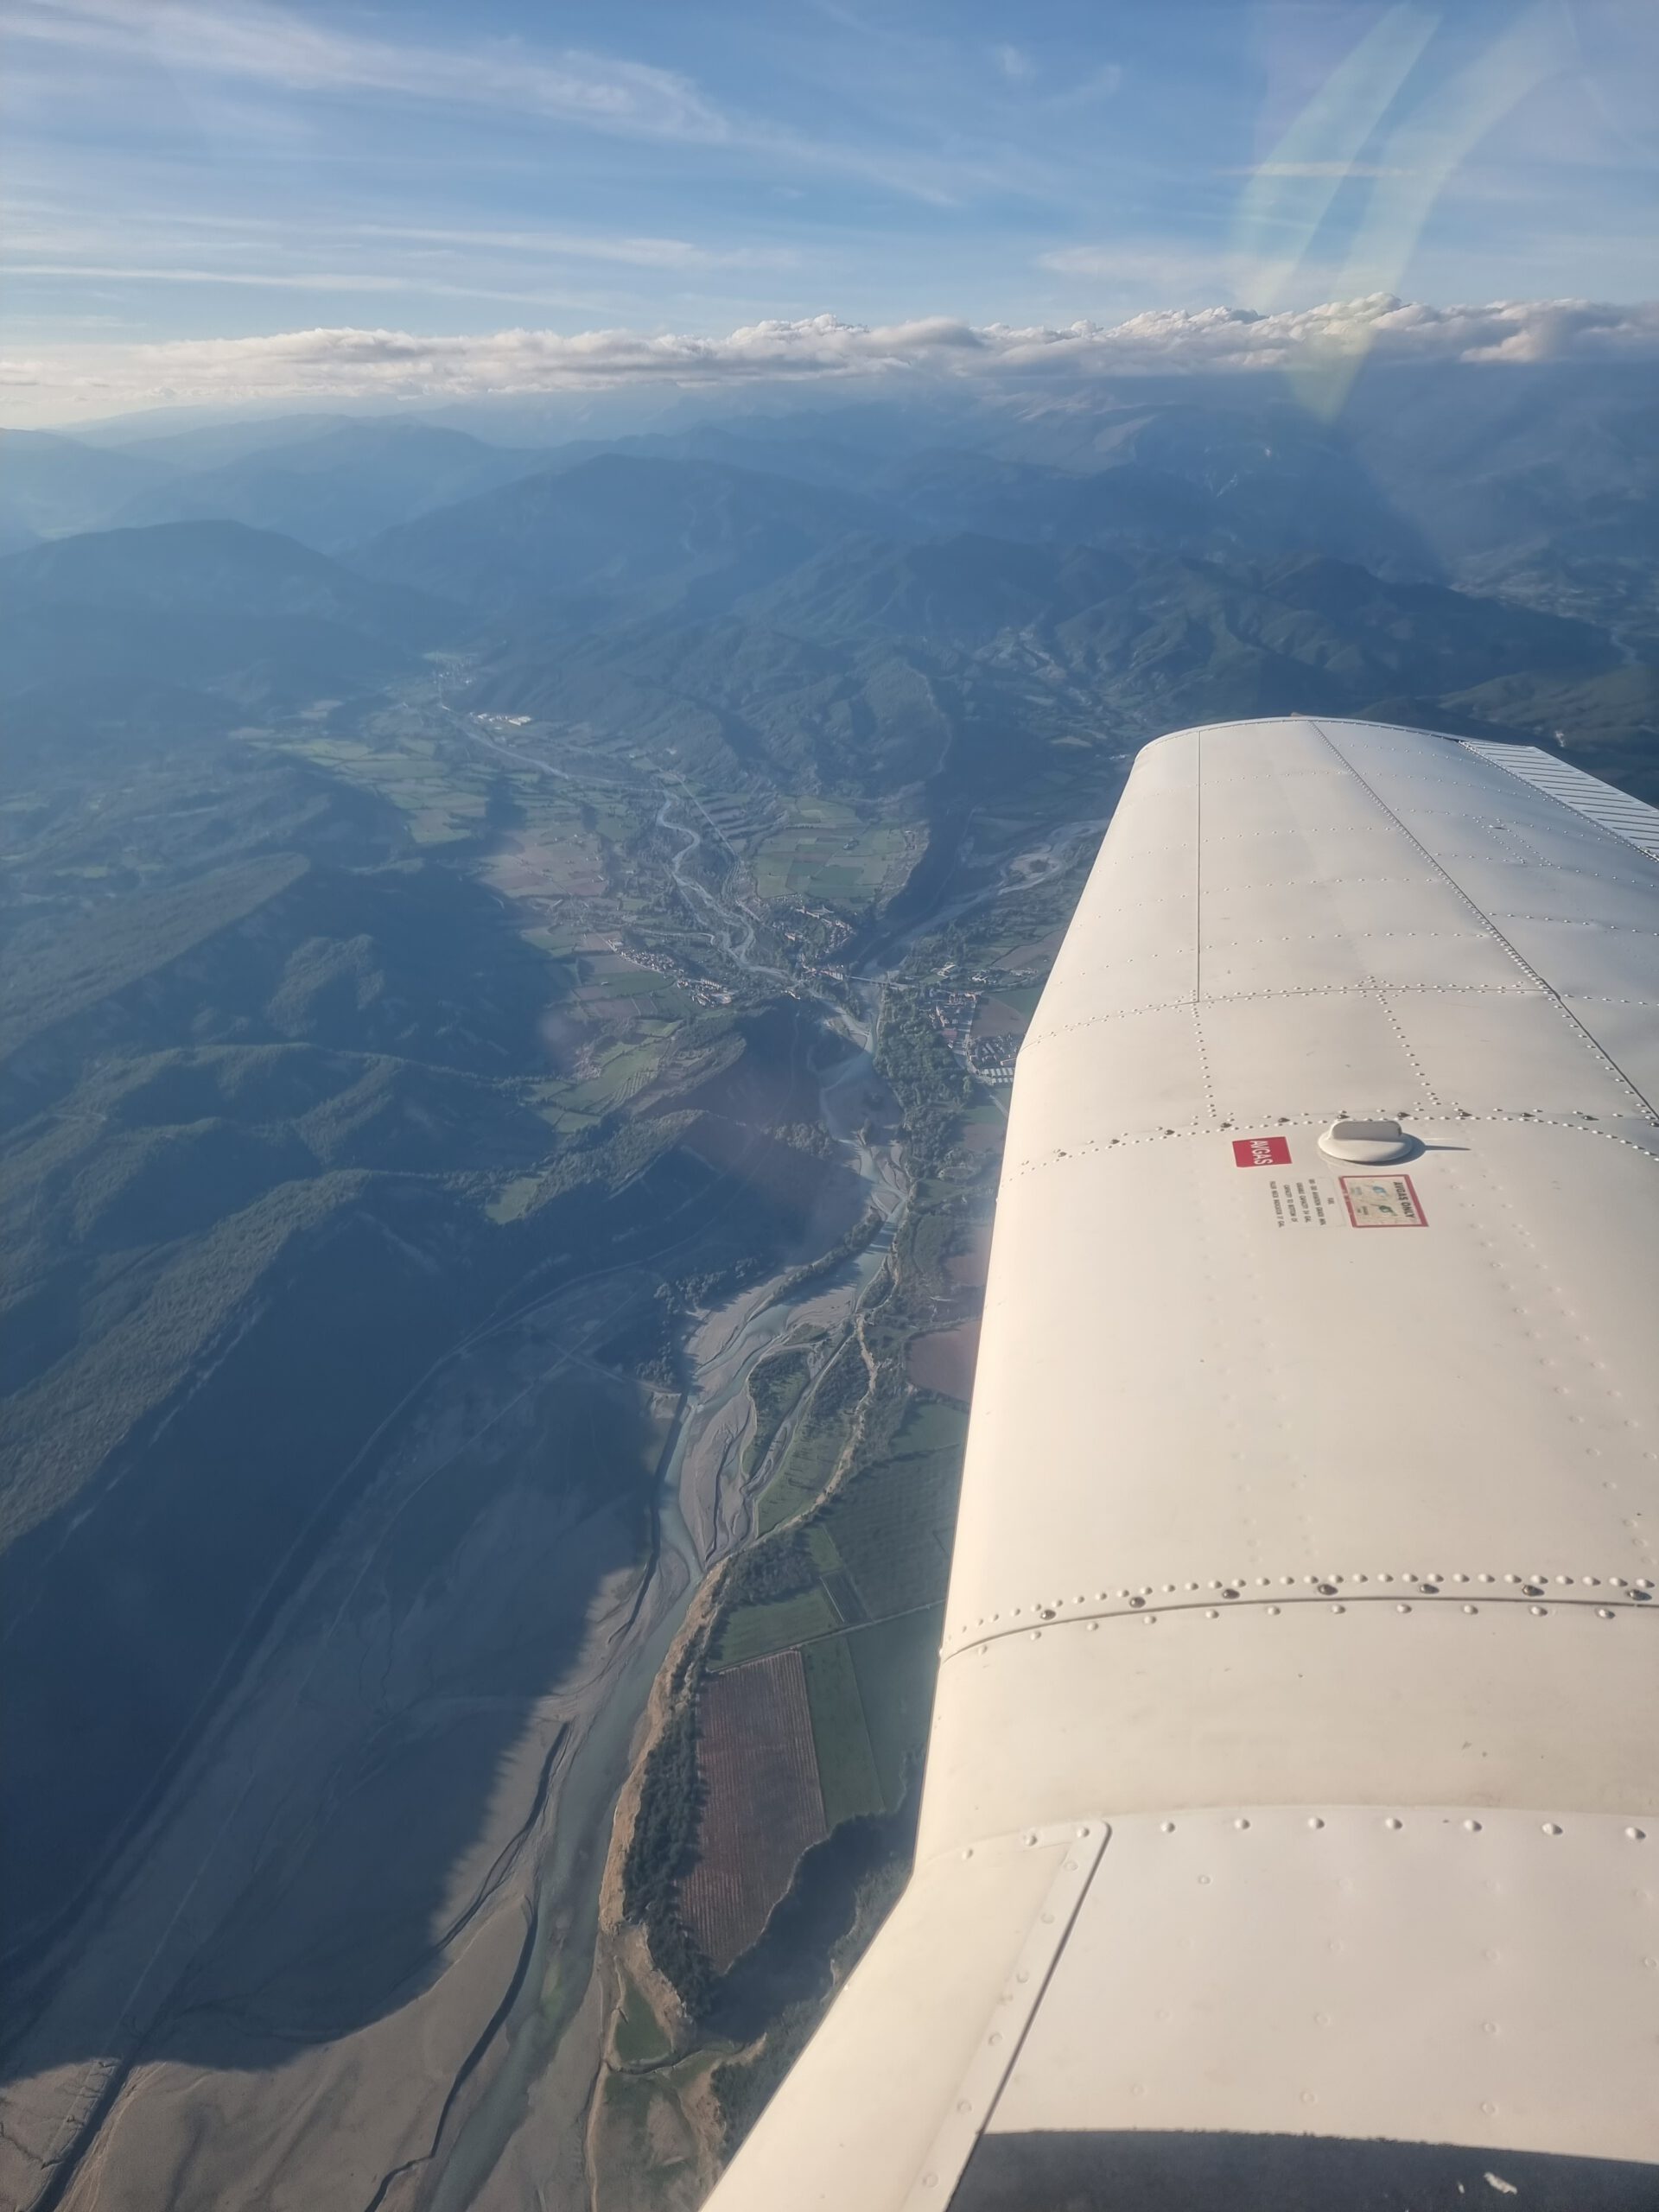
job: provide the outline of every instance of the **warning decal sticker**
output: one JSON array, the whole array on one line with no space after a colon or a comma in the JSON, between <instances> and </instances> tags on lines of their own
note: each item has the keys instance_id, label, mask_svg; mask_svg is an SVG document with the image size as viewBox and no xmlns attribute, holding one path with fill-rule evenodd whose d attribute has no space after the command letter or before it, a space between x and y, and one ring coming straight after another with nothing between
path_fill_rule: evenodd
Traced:
<instances>
[{"instance_id":1,"label":"warning decal sticker","mask_svg":"<svg viewBox=\"0 0 1659 2212\"><path fill-rule=\"evenodd\" d=\"M1277 1225L1281 1229L1309 1226L1325 1227L1332 1217L1329 1193L1313 1179L1290 1180L1274 1178L1268 1185Z\"/></svg>"},{"instance_id":2,"label":"warning decal sticker","mask_svg":"<svg viewBox=\"0 0 1659 2212\"><path fill-rule=\"evenodd\" d=\"M1395 1227L1418 1227L1428 1225L1409 1176L1402 1174L1376 1174L1366 1176L1344 1176L1338 1178L1351 1224L1357 1228Z\"/></svg>"},{"instance_id":3,"label":"warning decal sticker","mask_svg":"<svg viewBox=\"0 0 1659 2212\"><path fill-rule=\"evenodd\" d=\"M1246 1167L1289 1164L1291 1157L1288 1142L1284 1137L1276 1135L1235 1140L1232 1147L1236 1166Z\"/></svg>"}]
</instances>

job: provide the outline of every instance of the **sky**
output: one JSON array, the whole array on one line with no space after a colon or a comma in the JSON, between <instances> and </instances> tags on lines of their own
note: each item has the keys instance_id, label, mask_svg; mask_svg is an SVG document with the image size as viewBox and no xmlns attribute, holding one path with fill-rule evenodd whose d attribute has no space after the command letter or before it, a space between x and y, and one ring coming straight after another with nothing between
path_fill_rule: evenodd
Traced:
<instances>
[{"instance_id":1,"label":"sky","mask_svg":"<svg viewBox=\"0 0 1659 2212\"><path fill-rule=\"evenodd\" d=\"M0 0L6 223L0 271L0 421L67 423L160 404L379 398L784 377L993 373L1039 363L1229 365L1321 346L1507 359L1565 351L1659 353L1654 212L1659 206L1659 9L1643 0Z\"/></svg>"}]
</instances>

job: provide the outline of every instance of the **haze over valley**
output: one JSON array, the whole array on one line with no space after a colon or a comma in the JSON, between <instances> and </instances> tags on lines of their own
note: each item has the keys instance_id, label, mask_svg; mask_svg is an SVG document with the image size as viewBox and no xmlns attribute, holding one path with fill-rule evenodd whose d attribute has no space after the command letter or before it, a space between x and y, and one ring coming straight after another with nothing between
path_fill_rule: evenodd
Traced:
<instances>
[{"instance_id":1,"label":"haze over valley","mask_svg":"<svg viewBox=\"0 0 1659 2212\"><path fill-rule=\"evenodd\" d=\"M28 2212L695 2212L905 1884L912 1847L1005 1129L1020 1046L1138 747L1183 726L1285 715L1346 716L1534 747L1659 804L1659 308L1650 297L1656 18L1628 0L1259 0L1154 9L711 3L696 10L454 0L16 0L7 12L6 321L0 376L0 2202Z\"/></svg>"},{"instance_id":2,"label":"haze over valley","mask_svg":"<svg viewBox=\"0 0 1659 2212\"><path fill-rule=\"evenodd\" d=\"M1164 729L1220 715L1323 710L1545 744L1636 791L1656 794L1655 413L1641 378L1582 368L1376 372L1328 425L1276 379L1166 380L949 405L880 398L695 418L681 429L537 449L404 416L27 440L6 492L0 684L7 711L5 1661L14 1686L3 1789L10 1981L3 2187L18 2203L375 2205L694 2202L893 1891L914 1803L988 1220L1014 1050L1134 748Z\"/></svg>"}]
</instances>

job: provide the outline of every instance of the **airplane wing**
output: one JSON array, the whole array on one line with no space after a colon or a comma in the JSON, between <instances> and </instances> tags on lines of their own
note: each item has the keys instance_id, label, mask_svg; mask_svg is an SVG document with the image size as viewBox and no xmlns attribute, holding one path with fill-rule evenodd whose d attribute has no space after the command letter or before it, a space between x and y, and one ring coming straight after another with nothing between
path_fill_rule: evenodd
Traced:
<instances>
[{"instance_id":1,"label":"airplane wing","mask_svg":"<svg viewBox=\"0 0 1659 2212\"><path fill-rule=\"evenodd\" d=\"M1659 870L1639 844L1482 747L1370 723L1288 719L1184 730L1141 753L1020 1054L1002 1174L915 1869L905 1894L713 2196L715 2212L1190 2212L1519 2205L1587 2212L1659 2206Z\"/></svg>"}]
</instances>

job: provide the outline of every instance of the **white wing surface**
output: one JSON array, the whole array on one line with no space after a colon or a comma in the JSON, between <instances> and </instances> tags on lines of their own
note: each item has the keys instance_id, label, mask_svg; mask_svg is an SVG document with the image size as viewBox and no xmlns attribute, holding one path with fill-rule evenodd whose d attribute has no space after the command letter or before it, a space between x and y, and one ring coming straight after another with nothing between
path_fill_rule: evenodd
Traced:
<instances>
[{"instance_id":1,"label":"white wing surface","mask_svg":"<svg viewBox=\"0 0 1659 2212\"><path fill-rule=\"evenodd\" d=\"M904 1897L715 2194L717 2212L1015 2212L1015 2208L1452 2207L1518 2193L1523 2210L1659 2205L1659 1381L1654 1290L1659 1243L1659 870L1624 837L1455 741L1370 724L1294 719L1182 731L1141 753L1020 1054L1002 1177L915 1873Z\"/></svg>"}]
</instances>

